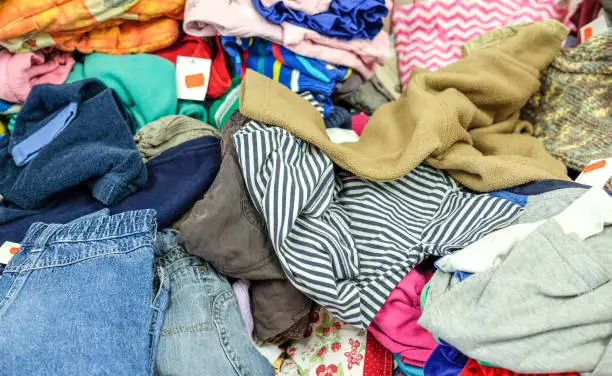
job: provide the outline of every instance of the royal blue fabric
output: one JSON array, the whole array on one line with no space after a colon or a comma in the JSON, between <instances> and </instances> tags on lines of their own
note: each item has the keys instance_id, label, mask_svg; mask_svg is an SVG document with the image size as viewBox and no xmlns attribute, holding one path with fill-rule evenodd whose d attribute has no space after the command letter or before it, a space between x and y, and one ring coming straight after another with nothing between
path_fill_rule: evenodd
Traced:
<instances>
[{"instance_id":1,"label":"royal blue fabric","mask_svg":"<svg viewBox=\"0 0 612 376\"><path fill-rule=\"evenodd\" d=\"M440 343L434 350L428 359L424 367L424 376L458 376L468 362L468 357L463 354L449 344L441 340Z\"/></svg>"},{"instance_id":2,"label":"royal blue fabric","mask_svg":"<svg viewBox=\"0 0 612 376\"><path fill-rule=\"evenodd\" d=\"M528 196L510 192L505 190L500 190L496 191L490 192L490 195L497 197L504 198L511 201L516 203L523 207L527 204L527 197Z\"/></svg>"},{"instance_id":3,"label":"royal blue fabric","mask_svg":"<svg viewBox=\"0 0 612 376\"><path fill-rule=\"evenodd\" d=\"M4 101L5 100L0 99L0 114L3 114L8 113L9 110L15 106L16 106L16 104Z\"/></svg>"},{"instance_id":4,"label":"royal blue fabric","mask_svg":"<svg viewBox=\"0 0 612 376\"><path fill-rule=\"evenodd\" d=\"M273 23L278 24L286 22L316 31L320 34L346 40L357 38L364 39L373 39L381 30L383 26L383 19L388 13L384 0L332 0L328 11L312 15L288 7L283 1L279 1L266 8L259 0L252 0L255 7L264 18Z\"/></svg>"},{"instance_id":5,"label":"royal blue fabric","mask_svg":"<svg viewBox=\"0 0 612 376\"><path fill-rule=\"evenodd\" d=\"M14 130L9 137L0 140L0 193L3 199L0 205L0 223L5 223L37 212L52 205L58 193L83 184L89 186L92 196L105 205L113 205L145 185L147 181L147 172L132 136L132 119L117 94L97 79L89 79L70 84L57 85L43 84L34 86L17 118ZM43 148L36 157L24 166L17 166L9 150L44 127L65 107L72 102L78 103L79 111L70 124Z\"/></svg>"},{"instance_id":6,"label":"royal blue fabric","mask_svg":"<svg viewBox=\"0 0 612 376\"><path fill-rule=\"evenodd\" d=\"M149 208L156 210L159 229L167 227L195 204L208 189L217 173L220 165L221 159L219 139L209 136L195 139L181 144L167 150L151 160L146 165L149 176L147 184L140 190L110 208L110 213L120 213L125 211ZM20 243L31 224L36 222L57 223L66 223L83 216L102 209L106 207L92 198L85 189L79 188L62 193L58 199L57 205L41 213L12 222L0 226L0 242L8 240Z\"/></svg>"},{"instance_id":7,"label":"royal blue fabric","mask_svg":"<svg viewBox=\"0 0 612 376\"><path fill-rule=\"evenodd\" d=\"M470 277L473 273L471 273L463 271L457 271L454 273L454 277L458 278L461 282L462 281Z\"/></svg>"},{"instance_id":8,"label":"royal blue fabric","mask_svg":"<svg viewBox=\"0 0 612 376\"><path fill-rule=\"evenodd\" d=\"M48 123L25 139L13 146L10 151L13 158L17 166L22 166L26 164L38 155L41 149L51 142L60 132L64 130L77 114L78 106L78 102L70 102L67 106L60 110Z\"/></svg>"}]
</instances>

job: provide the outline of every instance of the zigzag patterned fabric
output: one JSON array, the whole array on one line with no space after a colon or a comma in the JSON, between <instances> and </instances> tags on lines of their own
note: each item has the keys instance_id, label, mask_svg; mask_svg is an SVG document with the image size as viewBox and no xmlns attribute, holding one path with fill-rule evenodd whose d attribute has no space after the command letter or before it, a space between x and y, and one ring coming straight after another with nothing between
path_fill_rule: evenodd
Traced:
<instances>
[{"instance_id":1,"label":"zigzag patterned fabric","mask_svg":"<svg viewBox=\"0 0 612 376\"><path fill-rule=\"evenodd\" d=\"M563 13L554 0L439 0L431 2L403 5L394 9L392 20L401 79L403 88L407 84L411 71L417 67L435 70L461 58L461 46L470 40L492 30L510 25L544 20L551 18L562 19Z\"/></svg>"}]
</instances>

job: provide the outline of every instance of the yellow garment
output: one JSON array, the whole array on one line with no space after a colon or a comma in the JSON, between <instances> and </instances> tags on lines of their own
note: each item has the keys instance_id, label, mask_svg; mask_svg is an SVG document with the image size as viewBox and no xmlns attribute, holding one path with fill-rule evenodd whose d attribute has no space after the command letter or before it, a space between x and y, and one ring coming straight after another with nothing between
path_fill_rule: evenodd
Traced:
<instances>
[{"instance_id":1,"label":"yellow garment","mask_svg":"<svg viewBox=\"0 0 612 376\"><path fill-rule=\"evenodd\" d=\"M324 124L318 112L300 97L281 85L253 71L247 72L241 88L240 112L250 118L272 125L283 127L299 138L316 146L341 167L363 178L382 181L396 179L405 175L424 161L436 168L446 170L457 181L469 188L483 192L506 188L535 180L552 179L568 179L565 166L547 153L541 142L532 136L532 125L518 119L519 111L538 88L540 71L547 67L560 50L562 39L558 32L562 24L536 23L519 30L516 35L495 47L481 50L464 59L433 72L415 70L407 87L398 100L383 105L373 114L358 142L338 144L331 142L326 133Z\"/></svg>"},{"instance_id":2,"label":"yellow garment","mask_svg":"<svg viewBox=\"0 0 612 376\"><path fill-rule=\"evenodd\" d=\"M107 28L93 30L81 36L58 43L56 47L61 50L68 51L72 51L77 50L86 54L94 52L113 54L145 53L157 51L171 45L177 40L180 35L179 21L169 18L163 17L147 21L128 21L124 22L119 25Z\"/></svg>"}]
</instances>

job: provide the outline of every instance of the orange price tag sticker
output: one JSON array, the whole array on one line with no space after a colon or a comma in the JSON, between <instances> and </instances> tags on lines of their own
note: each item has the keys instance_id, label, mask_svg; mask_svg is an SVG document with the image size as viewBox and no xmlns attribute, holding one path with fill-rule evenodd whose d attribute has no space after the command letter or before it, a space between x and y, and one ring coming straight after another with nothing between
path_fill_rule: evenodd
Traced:
<instances>
[{"instance_id":1,"label":"orange price tag sticker","mask_svg":"<svg viewBox=\"0 0 612 376\"><path fill-rule=\"evenodd\" d=\"M205 77L202 73L198 73L198 74L187 75L185 78L185 84L187 88L191 88L204 86L205 81Z\"/></svg>"},{"instance_id":2,"label":"orange price tag sticker","mask_svg":"<svg viewBox=\"0 0 612 376\"><path fill-rule=\"evenodd\" d=\"M591 39L593 35L593 31L592 27L588 26L590 27L586 27L583 32L583 37L584 35L583 41L585 41L585 42Z\"/></svg>"}]
</instances>

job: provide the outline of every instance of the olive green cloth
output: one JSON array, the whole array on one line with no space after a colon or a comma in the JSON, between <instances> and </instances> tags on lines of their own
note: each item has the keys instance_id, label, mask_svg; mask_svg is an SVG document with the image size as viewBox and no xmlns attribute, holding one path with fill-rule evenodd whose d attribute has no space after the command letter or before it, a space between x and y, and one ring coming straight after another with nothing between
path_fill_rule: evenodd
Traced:
<instances>
[{"instance_id":1,"label":"olive green cloth","mask_svg":"<svg viewBox=\"0 0 612 376\"><path fill-rule=\"evenodd\" d=\"M341 167L363 178L380 181L393 180L405 175L424 161L436 168L446 170L455 180L469 188L483 192L506 188L535 180L552 179L569 179L564 165L547 153L542 143L531 135L533 130L531 124L519 120L519 111L538 88L540 72L547 67L559 52L562 40L558 32L562 24L536 23L518 30L516 35L496 46L478 51L464 59L433 72L415 70L407 87L398 100L383 105L371 117L359 141L352 143L335 144L328 138L323 121L315 109L283 86L253 71L247 71L241 90L240 111L247 117L272 125L283 127L299 138L316 146Z\"/></svg>"},{"instance_id":2,"label":"olive green cloth","mask_svg":"<svg viewBox=\"0 0 612 376\"><path fill-rule=\"evenodd\" d=\"M147 124L136 133L134 137L135 142L141 154L142 159L146 162L158 155L164 151L185 142L199 137L208 136L221 137L220 132L210 125L196 119L181 115L166 116Z\"/></svg>"}]
</instances>

